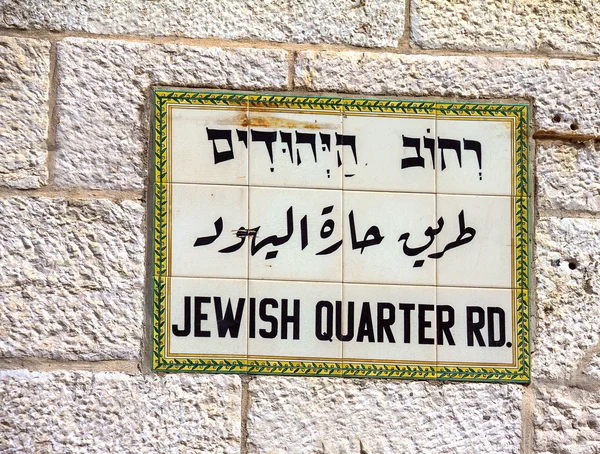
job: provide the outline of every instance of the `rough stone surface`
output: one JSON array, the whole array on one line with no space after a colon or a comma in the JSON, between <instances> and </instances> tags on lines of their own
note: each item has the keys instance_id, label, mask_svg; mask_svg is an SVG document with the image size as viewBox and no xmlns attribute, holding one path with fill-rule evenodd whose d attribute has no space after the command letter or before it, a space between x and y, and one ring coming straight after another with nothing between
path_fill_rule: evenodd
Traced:
<instances>
[{"instance_id":1,"label":"rough stone surface","mask_svg":"<svg viewBox=\"0 0 600 454\"><path fill-rule=\"evenodd\" d=\"M554 379L567 377L575 371L587 350L595 346L600 340L600 283L598 265L600 258L600 219L547 218L538 220L536 228L536 248L535 269L537 281L537 332L534 345L533 370L534 376Z\"/></svg>"},{"instance_id":2,"label":"rough stone surface","mask_svg":"<svg viewBox=\"0 0 600 454\"><path fill-rule=\"evenodd\" d=\"M554 2L535 0L502 2L486 0L457 0L450 2L443 0L411 0L411 38L416 45L426 48L445 48L466 50L562 52L589 55L600 55L600 8L595 0L563 0Z\"/></svg>"},{"instance_id":3,"label":"rough stone surface","mask_svg":"<svg viewBox=\"0 0 600 454\"><path fill-rule=\"evenodd\" d=\"M596 353L591 359L584 369L583 371L585 375L587 375L597 380L600 380L600 353Z\"/></svg>"},{"instance_id":4,"label":"rough stone surface","mask_svg":"<svg viewBox=\"0 0 600 454\"><path fill-rule=\"evenodd\" d=\"M139 357L142 332L145 230L143 226L144 209L139 202L127 201L117 203L106 200L66 200L59 198L35 198L15 197L0 201L0 229L2 233L0 244L0 356L31 356L62 359L129 359Z\"/></svg>"},{"instance_id":5,"label":"rough stone surface","mask_svg":"<svg viewBox=\"0 0 600 454\"><path fill-rule=\"evenodd\" d=\"M288 68L285 51L241 48L230 49L101 41L74 38L61 41L58 51L60 80L57 103L59 123L57 133L57 184L64 186L82 186L90 188L131 189L143 187L148 164L147 155L150 121L148 114L152 86L217 87L224 89L281 89L287 86Z\"/></svg>"},{"instance_id":6,"label":"rough stone surface","mask_svg":"<svg viewBox=\"0 0 600 454\"><path fill-rule=\"evenodd\" d=\"M536 392L536 403L534 420L535 428L535 452L563 454L591 454L599 452L600 446L600 400L598 392L590 392L573 388L569 389L564 387L554 388L539 386Z\"/></svg>"},{"instance_id":7,"label":"rough stone surface","mask_svg":"<svg viewBox=\"0 0 600 454\"><path fill-rule=\"evenodd\" d=\"M62 372L48 373L34 373L23 371L0 372L0 452L21 453L105 453L109 452L130 453L168 453L182 452L205 453L239 453L241 388L238 377L231 376L182 374L162 376L131 376L120 373Z\"/></svg>"},{"instance_id":8,"label":"rough stone surface","mask_svg":"<svg viewBox=\"0 0 600 454\"><path fill-rule=\"evenodd\" d=\"M538 142L537 149L537 169L538 195L537 202L539 208L591 211L596 212L600 211L600 144L591 141L583 143L561 142L545 142Z\"/></svg>"},{"instance_id":9,"label":"rough stone surface","mask_svg":"<svg viewBox=\"0 0 600 454\"><path fill-rule=\"evenodd\" d=\"M48 125L48 102L50 45L47 41L2 37L0 41L0 186L24 189L29 188L36 188L46 184L48 175L45 163L47 154L46 142Z\"/></svg>"},{"instance_id":10,"label":"rough stone surface","mask_svg":"<svg viewBox=\"0 0 600 454\"><path fill-rule=\"evenodd\" d=\"M494 57L407 55L386 53L334 52L305 51L298 54L295 81L296 87L317 91L332 91L367 94L436 97L457 97L463 99L508 98L533 99L535 128L562 133L571 133L575 130L579 133L600 135L600 116L596 115L600 107L600 98L596 95L600 89L600 62L593 61Z\"/></svg>"},{"instance_id":11,"label":"rough stone surface","mask_svg":"<svg viewBox=\"0 0 600 454\"><path fill-rule=\"evenodd\" d=\"M0 7L0 22L3 26L30 29L46 29L62 31L82 31L98 34L135 34L157 36L211 37L229 39L254 39L270 41L349 44L370 47L395 46L404 31L404 2L392 0L371 0L367 2L358 2L354 0L342 0L335 2L324 0L260 1L250 0L175 0L157 1L127 0L115 2L100 2L92 0L73 2L66 0L47 2L36 0L5 0Z\"/></svg>"},{"instance_id":12,"label":"rough stone surface","mask_svg":"<svg viewBox=\"0 0 600 454\"><path fill-rule=\"evenodd\" d=\"M517 385L448 383L442 384L391 380L261 377L250 382L251 405L248 420L248 453L304 453L308 452L329 453L409 453L519 453L521 430L520 410L523 388Z\"/></svg>"}]
</instances>

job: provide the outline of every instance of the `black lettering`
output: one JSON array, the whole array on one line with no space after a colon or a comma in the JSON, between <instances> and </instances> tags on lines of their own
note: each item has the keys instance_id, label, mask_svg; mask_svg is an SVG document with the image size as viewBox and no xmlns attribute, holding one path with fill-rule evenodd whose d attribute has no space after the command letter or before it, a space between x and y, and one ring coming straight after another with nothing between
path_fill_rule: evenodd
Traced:
<instances>
[{"instance_id":1,"label":"black lettering","mask_svg":"<svg viewBox=\"0 0 600 454\"><path fill-rule=\"evenodd\" d=\"M323 341L327 340L332 342L333 332L333 306L331 302L322 300L317 303L316 307L315 322L315 334L318 339ZM326 312L325 316L326 328L324 331L322 330L323 324L323 312L324 308Z\"/></svg>"},{"instance_id":2,"label":"black lettering","mask_svg":"<svg viewBox=\"0 0 600 454\"><path fill-rule=\"evenodd\" d=\"M329 134L325 134L320 132L319 134L322 146L322 151L325 151L325 147L326 148L329 153L331 150L331 135Z\"/></svg>"},{"instance_id":3,"label":"black lettering","mask_svg":"<svg viewBox=\"0 0 600 454\"><path fill-rule=\"evenodd\" d=\"M279 131L281 139L281 141L287 146L290 156L291 162L293 165L293 158L292 139L292 135L291 133ZM285 153L285 148L281 150Z\"/></svg>"},{"instance_id":4,"label":"black lettering","mask_svg":"<svg viewBox=\"0 0 600 454\"><path fill-rule=\"evenodd\" d=\"M236 129L238 141L242 141L247 150L248 147L247 134L247 130L242 130Z\"/></svg>"},{"instance_id":5,"label":"black lettering","mask_svg":"<svg viewBox=\"0 0 600 454\"><path fill-rule=\"evenodd\" d=\"M400 303L398 308L404 312L404 327L403 325L404 333L404 338L403 343L410 343L411 331L411 311L415 309L415 304Z\"/></svg>"},{"instance_id":6,"label":"black lettering","mask_svg":"<svg viewBox=\"0 0 600 454\"><path fill-rule=\"evenodd\" d=\"M208 315L202 312L202 304L206 303L210 303L211 297L200 297L196 296L194 299L195 312L194 321L194 337L210 337L211 335L210 331L206 331L202 330L201 326L201 322L208 319Z\"/></svg>"},{"instance_id":7,"label":"black lettering","mask_svg":"<svg viewBox=\"0 0 600 454\"><path fill-rule=\"evenodd\" d=\"M444 337L446 337L449 345L456 345L452 335L450 328L454 326L455 320L455 313L454 308L448 305L437 305L436 308L436 317L437 339L437 343L440 345L444 345ZM444 313L448 314L447 315L447 320L444 320Z\"/></svg>"},{"instance_id":8,"label":"black lettering","mask_svg":"<svg viewBox=\"0 0 600 454\"><path fill-rule=\"evenodd\" d=\"M356 146L356 135L342 135L335 133L336 142L336 146L350 146L354 159L355 163L358 164ZM339 154L339 150L338 152L338 168L341 164Z\"/></svg>"},{"instance_id":9,"label":"black lettering","mask_svg":"<svg viewBox=\"0 0 600 454\"><path fill-rule=\"evenodd\" d=\"M315 163L317 162L316 145L316 134L312 133L303 133L296 131L296 145L303 144L310 144ZM297 149L297 155L299 158L299 149ZM300 159L297 160L300 161Z\"/></svg>"},{"instance_id":10,"label":"black lettering","mask_svg":"<svg viewBox=\"0 0 600 454\"><path fill-rule=\"evenodd\" d=\"M430 152L432 160L432 166L434 170L435 168L435 139L431 138L428 138L424 136L423 135L424 147L430 150Z\"/></svg>"},{"instance_id":11,"label":"black lettering","mask_svg":"<svg viewBox=\"0 0 600 454\"><path fill-rule=\"evenodd\" d=\"M342 332L342 317L343 313L342 306L342 301L336 301L336 311L335 315L336 319L336 335L337 339L343 342L347 342L352 340L354 336L354 301L348 301L347 328L347 333L344 335Z\"/></svg>"},{"instance_id":12,"label":"black lettering","mask_svg":"<svg viewBox=\"0 0 600 454\"><path fill-rule=\"evenodd\" d=\"M402 169L414 167L419 167L424 168L425 166L424 159L421 155L420 150L420 138L413 138L402 135L403 143L403 147L407 148L409 147L414 148L416 152L416 156L412 157L404 158L401 161L401 167Z\"/></svg>"},{"instance_id":13,"label":"black lettering","mask_svg":"<svg viewBox=\"0 0 600 454\"><path fill-rule=\"evenodd\" d=\"M485 324L485 312L483 308L475 306L467 306L466 310L467 322L467 346L474 346L474 337L476 337L478 342L479 346L485 346L485 344L481 331ZM477 314L478 318L477 322L474 321L474 315Z\"/></svg>"},{"instance_id":14,"label":"black lettering","mask_svg":"<svg viewBox=\"0 0 600 454\"><path fill-rule=\"evenodd\" d=\"M184 328L182 329L178 328L178 326L174 324L172 326L172 331L175 336L184 337L189 335L191 331L191 296L184 296Z\"/></svg>"},{"instance_id":15,"label":"black lettering","mask_svg":"<svg viewBox=\"0 0 600 454\"><path fill-rule=\"evenodd\" d=\"M255 338L256 316L256 306L255 297L254 299L253 297L249 299L250 304L249 319L249 338Z\"/></svg>"},{"instance_id":16,"label":"black lettering","mask_svg":"<svg viewBox=\"0 0 600 454\"><path fill-rule=\"evenodd\" d=\"M293 314L291 315L288 314L288 299L282 299L281 331L281 339L287 339L288 331L288 324L292 322L293 328L293 339L297 340L299 339L300 319L300 299L293 299Z\"/></svg>"},{"instance_id":17,"label":"black lettering","mask_svg":"<svg viewBox=\"0 0 600 454\"><path fill-rule=\"evenodd\" d=\"M251 128L251 140L254 142L264 142L265 146L266 146L269 157L271 164L273 164L273 144L277 139L277 131L257 131Z\"/></svg>"},{"instance_id":18,"label":"black lettering","mask_svg":"<svg viewBox=\"0 0 600 454\"><path fill-rule=\"evenodd\" d=\"M212 141L213 147L214 163L216 164L230 160L235 158L234 157L232 142L232 130L227 130L211 129L207 127L206 129L208 140ZM226 140L228 145L229 149L222 152L219 152L217 147L216 140Z\"/></svg>"},{"instance_id":19,"label":"black lettering","mask_svg":"<svg viewBox=\"0 0 600 454\"><path fill-rule=\"evenodd\" d=\"M259 317L264 321L271 324L271 330L259 329L259 334L261 337L271 339L277 337L278 327L278 321L276 317L272 315L267 314L267 306L271 306L274 308L278 308L278 303L275 299L271 298L265 298L260 301L259 306Z\"/></svg>"},{"instance_id":20,"label":"black lettering","mask_svg":"<svg viewBox=\"0 0 600 454\"><path fill-rule=\"evenodd\" d=\"M221 297L213 296L217 323L218 337L226 337L228 330L230 333L230 337L237 338L239 334L245 302L245 298L239 298L235 315L234 317L231 299L228 299L224 317L223 314Z\"/></svg>"},{"instance_id":21,"label":"black lettering","mask_svg":"<svg viewBox=\"0 0 600 454\"><path fill-rule=\"evenodd\" d=\"M434 338L430 338L425 336L425 330L432 327L432 322L425 319L426 315L426 312L434 312L434 305L423 305L419 304L418 307L418 344L434 344L435 341Z\"/></svg>"},{"instance_id":22,"label":"black lettering","mask_svg":"<svg viewBox=\"0 0 600 454\"><path fill-rule=\"evenodd\" d=\"M363 342L365 336L368 338L368 342L374 342L375 340L373 324L372 319L369 302L363 302L360 319L358 325L356 341L359 342Z\"/></svg>"},{"instance_id":23,"label":"black lettering","mask_svg":"<svg viewBox=\"0 0 600 454\"><path fill-rule=\"evenodd\" d=\"M499 307L488 307L487 310L488 336L488 345L491 347L497 347L504 346L506 342L505 323L505 313L503 309ZM500 326L496 327L495 321L495 315L497 315L498 325ZM496 334L500 335L498 339L496 339ZM498 328L497 332L496 328Z\"/></svg>"},{"instance_id":24,"label":"black lettering","mask_svg":"<svg viewBox=\"0 0 600 454\"><path fill-rule=\"evenodd\" d=\"M444 154L444 150L452 150L456 153L458 161L459 167L462 167L461 158L461 144L458 140L439 138L438 136L438 147L441 151L441 170L443 171L446 167L446 163Z\"/></svg>"},{"instance_id":25,"label":"black lettering","mask_svg":"<svg viewBox=\"0 0 600 454\"><path fill-rule=\"evenodd\" d=\"M463 146L464 150L470 150L475 152L477 158L479 170L480 169L481 171L482 167L482 153L481 144L479 141L469 140L463 138Z\"/></svg>"},{"instance_id":26,"label":"black lettering","mask_svg":"<svg viewBox=\"0 0 600 454\"><path fill-rule=\"evenodd\" d=\"M395 343L395 339L392 332L391 327L395 322L395 309L394 305L388 302L377 302L377 342L384 342L384 332L387 337L390 343ZM387 310L387 318L384 313Z\"/></svg>"},{"instance_id":27,"label":"black lettering","mask_svg":"<svg viewBox=\"0 0 600 454\"><path fill-rule=\"evenodd\" d=\"M305 214L301 220L300 224L301 226L301 249L304 250L308 245L308 226L307 217Z\"/></svg>"}]
</instances>

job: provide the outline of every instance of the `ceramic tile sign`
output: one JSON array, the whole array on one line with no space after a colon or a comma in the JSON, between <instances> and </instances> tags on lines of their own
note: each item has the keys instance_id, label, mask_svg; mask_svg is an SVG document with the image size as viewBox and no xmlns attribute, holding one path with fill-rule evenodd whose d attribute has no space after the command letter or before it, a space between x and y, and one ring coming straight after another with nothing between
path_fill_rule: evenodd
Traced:
<instances>
[{"instance_id":1,"label":"ceramic tile sign","mask_svg":"<svg viewBox=\"0 0 600 454\"><path fill-rule=\"evenodd\" d=\"M518 104L467 103L266 94L227 93L155 89L152 226L152 369L170 371L525 382L529 380L528 312L529 274L528 105Z\"/></svg>"}]
</instances>

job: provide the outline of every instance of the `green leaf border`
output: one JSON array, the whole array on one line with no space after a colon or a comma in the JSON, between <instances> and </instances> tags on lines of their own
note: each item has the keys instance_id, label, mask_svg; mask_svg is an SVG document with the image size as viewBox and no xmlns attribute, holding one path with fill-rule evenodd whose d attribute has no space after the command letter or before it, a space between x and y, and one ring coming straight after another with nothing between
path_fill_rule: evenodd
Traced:
<instances>
[{"instance_id":1,"label":"green leaf border","mask_svg":"<svg viewBox=\"0 0 600 454\"><path fill-rule=\"evenodd\" d=\"M494 382L530 382L529 313L529 186L529 106L525 104L417 101L294 95L290 94L264 94L156 89L154 93L154 149L151 174L154 183L153 212L153 241L152 260L153 264L152 295L153 304L152 347L152 369L156 371L176 372L237 373L288 375L455 380ZM249 360L174 358L165 358L167 274L168 203L169 197L167 181L168 170L167 141L167 104L211 105L216 106L246 106L250 108L289 108L349 112L373 112L422 115L513 118L515 126L514 192L515 246L514 254L517 344L517 368L490 368L344 363Z\"/></svg>"}]
</instances>

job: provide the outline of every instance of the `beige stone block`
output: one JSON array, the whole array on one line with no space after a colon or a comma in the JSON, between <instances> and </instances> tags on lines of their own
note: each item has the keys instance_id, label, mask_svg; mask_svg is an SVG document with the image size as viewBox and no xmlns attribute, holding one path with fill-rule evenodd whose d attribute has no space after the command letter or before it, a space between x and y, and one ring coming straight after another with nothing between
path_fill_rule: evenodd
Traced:
<instances>
[{"instance_id":1,"label":"beige stone block","mask_svg":"<svg viewBox=\"0 0 600 454\"><path fill-rule=\"evenodd\" d=\"M600 353L596 353L592 355L587 366L583 369L583 373L588 376L596 380L600 380Z\"/></svg>"},{"instance_id":2,"label":"beige stone block","mask_svg":"<svg viewBox=\"0 0 600 454\"><path fill-rule=\"evenodd\" d=\"M0 452L28 453L168 453L175 452L198 453L240 453L240 416L241 388L239 378L234 376L177 374L164 376L98 372L54 372L0 371Z\"/></svg>"},{"instance_id":3,"label":"beige stone block","mask_svg":"<svg viewBox=\"0 0 600 454\"><path fill-rule=\"evenodd\" d=\"M82 31L97 34L118 34L154 36L177 36L197 38L250 39L269 41L347 44L369 47L395 46L404 32L404 2L392 0L370 0L366 2L351 0L330 1L324 0L259 1L237 0L171 0L161 1L123 0L112 2L84 1L74 2L65 0L46 2L35 0L4 0L0 6L0 22L6 27L28 29L48 29L58 31Z\"/></svg>"},{"instance_id":4,"label":"beige stone block","mask_svg":"<svg viewBox=\"0 0 600 454\"><path fill-rule=\"evenodd\" d=\"M599 107L597 94L600 90L600 61L495 57L414 55L382 53L304 51L298 54L295 76L296 87L316 91L328 91L382 96L405 99L417 96L432 99L438 97L468 100L504 99L520 102L532 100L533 131L542 130L560 133L576 133L600 135L600 118L597 114Z\"/></svg>"},{"instance_id":5,"label":"beige stone block","mask_svg":"<svg viewBox=\"0 0 600 454\"><path fill-rule=\"evenodd\" d=\"M577 370L587 351L599 343L600 330L600 282L598 268L598 262L600 258L600 219L544 218L537 221L535 245L535 263L537 306L537 331L534 339L532 364L533 376L554 379L567 378Z\"/></svg>"},{"instance_id":6,"label":"beige stone block","mask_svg":"<svg viewBox=\"0 0 600 454\"><path fill-rule=\"evenodd\" d=\"M287 88L288 66L284 50L240 48L228 49L173 45L164 45L74 38L61 41L58 47L58 72L60 80L57 103L58 114L56 179L59 186L74 187L121 189L143 188L148 167L151 89L156 86L209 87L222 89L279 90Z\"/></svg>"},{"instance_id":7,"label":"beige stone block","mask_svg":"<svg viewBox=\"0 0 600 454\"><path fill-rule=\"evenodd\" d=\"M67 200L60 198L37 198L16 197L0 200L0 229L2 233L0 244L0 356L10 357L29 356L73 360L77 359L94 360L139 358L143 332L144 268L145 229L143 224L144 208L138 201L113 202L108 200Z\"/></svg>"},{"instance_id":8,"label":"beige stone block","mask_svg":"<svg viewBox=\"0 0 600 454\"><path fill-rule=\"evenodd\" d=\"M21 189L37 188L47 183L48 173L46 166L47 150L49 72L50 62L50 44L46 41L29 39L2 37L0 41L0 186Z\"/></svg>"},{"instance_id":9,"label":"beige stone block","mask_svg":"<svg viewBox=\"0 0 600 454\"><path fill-rule=\"evenodd\" d=\"M598 392L591 392L580 389L561 387L554 388L548 386L538 385L535 394L536 399L534 419L535 431L535 438L534 451L541 453L580 454L597 452L600 445L600 401Z\"/></svg>"},{"instance_id":10,"label":"beige stone block","mask_svg":"<svg viewBox=\"0 0 600 454\"><path fill-rule=\"evenodd\" d=\"M429 49L443 48L476 51L495 51L560 52L594 56L600 54L600 8L595 0L564 0L553 2L538 0L515 1L463 0L448 1L444 0L411 0L411 38L415 45Z\"/></svg>"},{"instance_id":11,"label":"beige stone block","mask_svg":"<svg viewBox=\"0 0 600 454\"><path fill-rule=\"evenodd\" d=\"M380 453L518 453L521 435L521 422L520 409L522 401L523 387L518 385L471 383L439 383L382 379L382 380L303 377L259 377L251 381L249 387L251 404L248 419L248 453L296 453L317 452L322 453L357 452Z\"/></svg>"},{"instance_id":12,"label":"beige stone block","mask_svg":"<svg viewBox=\"0 0 600 454\"><path fill-rule=\"evenodd\" d=\"M600 211L600 146L592 141L580 143L574 142L538 141L536 157L537 165L536 172L538 188L537 195L537 204L539 208L548 209L590 211L595 212Z\"/></svg>"}]
</instances>

